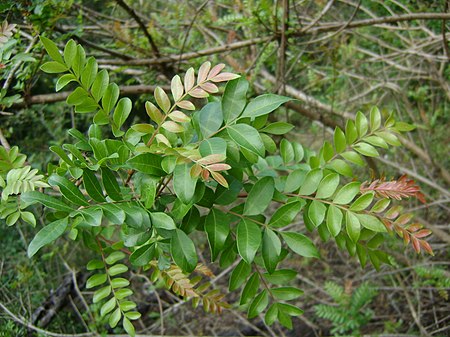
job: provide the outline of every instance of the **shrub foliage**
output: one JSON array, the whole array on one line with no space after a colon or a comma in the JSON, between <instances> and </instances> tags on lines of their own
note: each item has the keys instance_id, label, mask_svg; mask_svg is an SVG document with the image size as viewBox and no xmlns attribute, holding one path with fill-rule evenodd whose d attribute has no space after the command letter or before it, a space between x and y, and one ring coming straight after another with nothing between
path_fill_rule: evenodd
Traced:
<instances>
[{"instance_id":1,"label":"shrub foliage","mask_svg":"<svg viewBox=\"0 0 450 337\"><path fill-rule=\"evenodd\" d=\"M211 270L198 262L196 247L203 239L209 243L211 261L221 268L235 266L229 280L229 291L242 290L239 302L247 311L250 318L264 313L267 325L278 321L286 327L292 327L291 317L302 314L302 310L288 302L302 296L302 290L289 286L297 271L280 267L281 262L291 253L308 258L320 258L319 251L309 236L288 229L300 213L308 231L317 231L323 240L335 240L338 246L358 258L363 267L370 262L377 270L382 263L390 264L389 256L380 248L387 234L396 234L417 251L433 252L424 238L431 232L413 221L411 214L402 214L400 206L391 205L391 201L411 197L425 200L414 182L405 177L391 181L379 180L360 182L353 172L354 166L365 166L365 157L377 157L382 149L400 145L397 133L411 130L411 125L395 121L393 115L383 117L377 107L372 108L368 117L358 111L355 121L349 119L344 130L335 128L333 142L325 142L318 154L284 138L279 142L273 141L292 130L292 125L282 122L269 122L268 115L292 99L274 94L264 94L247 101L248 81L236 74L224 72L225 64L213 66L207 61L196 71L190 67L183 76L173 76L169 93L158 86L154 92L154 101L145 104L149 122L129 125L134 103L128 97L121 97L118 85L110 82L108 72L99 69L94 57L87 58L83 47L70 40L61 53L51 40L41 36L41 41L52 60L42 65L42 71L58 74L57 92L73 81L76 86L66 101L79 114L93 114L93 122L86 134L76 129L69 129L73 142L49 148L60 158L58 165L50 165L45 176L26 164L26 159L15 146L9 150L0 147L0 185L2 189L0 215L10 226L22 220L36 227L35 204L43 206L43 225L29 245L28 254L30 258L61 236L83 243L86 248L94 251L99 257L88 262L87 269L93 272L85 287L94 289L93 303L101 303L100 316L107 318L111 327L121 324L130 336L135 334L131 321L139 318L135 303L129 299L133 293L126 275L130 268L145 268L153 282L161 278L171 291L210 312L219 312L227 307L223 291L212 288L205 278L213 277ZM226 85L221 95L218 85L224 81ZM200 99L206 99L208 103L199 108Z\"/></svg>"}]
</instances>

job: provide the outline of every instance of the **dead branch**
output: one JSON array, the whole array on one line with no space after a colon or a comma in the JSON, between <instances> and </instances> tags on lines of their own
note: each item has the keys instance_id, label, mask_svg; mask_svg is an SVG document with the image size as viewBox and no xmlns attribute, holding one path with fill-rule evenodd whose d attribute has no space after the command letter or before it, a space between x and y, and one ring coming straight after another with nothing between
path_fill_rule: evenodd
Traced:
<instances>
[{"instance_id":1,"label":"dead branch","mask_svg":"<svg viewBox=\"0 0 450 337\"><path fill-rule=\"evenodd\" d=\"M63 101L70 95L71 91L64 91L66 92L53 93L30 96L12 105L12 109L18 109L37 104L44 104L58 102ZM156 86L150 85L132 85L128 86L120 86L120 91L121 95L134 95L154 92ZM166 86L162 86L164 89L170 89Z\"/></svg>"},{"instance_id":2,"label":"dead branch","mask_svg":"<svg viewBox=\"0 0 450 337\"><path fill-rule=\"evenodd\" d=\"M121 6L138 24L142 31L146 37L152 49L155 56L158 57L161 55L159 50L154 41L152 37L148 31L145 25L136 13L134 9L127 5L125 1L123 0L116 0L116 1L120 7Z\"/></svg>"},{"instance_id":3,"label":"dead branch","mask_svg":"<svg viewBox=\"0 0 450 337\"><path fill-rule=\"evenodd\" d=\"M10 148L10 145L8 141L4 135L1 128L0 129L0 144L7 150L11 149Z\"/></svg>"},{"instance_id":4,"label":"dead branch","mask_svg":"<svg viewBox=\"0 0 450 337\"><path fill-rule=\"evenodd\" d=\"M351 22L347 25L346 29L350 29L368 26L374 26L387 23L393 23L409 21L422 20L450 20L450 13L410 13L412 14L395 15L391 16L360 20ZM343 23L339 22L340 23L334 23L319 25L312 29L307 32L311 33L316 33L327 32L337 30L342 27ZM303 35L302 31L294 33L294 35Z\"/></svg>"},{"instance_id":5,"label":"dead branch","mask_svg":"<svg viewBox=\"0 0 450 337\"><path fill-rule=\"evenodd\" d=\"M209 48L193 52L186 53L179 55L173 55L163 56L159 58L154 58L131 60L127 61L121 60L98 59L98 64L122 65L135 66L142 66L157 65L167 63L175 63L180 60L187 60L191 59L210 55L217 54L229 51L243 48L257 44L264 43L275 38L271 36L266 37L249 39L250 40L241 41L217 47Z\"/></svg>"}]
</instances>

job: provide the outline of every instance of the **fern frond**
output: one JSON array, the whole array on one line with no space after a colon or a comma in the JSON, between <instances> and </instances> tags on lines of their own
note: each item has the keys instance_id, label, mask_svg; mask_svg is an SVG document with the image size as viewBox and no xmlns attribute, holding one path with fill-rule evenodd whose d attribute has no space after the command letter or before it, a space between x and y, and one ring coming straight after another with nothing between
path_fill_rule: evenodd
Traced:
<instances>
[{"instance_id":1,"label":"fern frond","mask_svg":"<svg viewBox=\"0 0 450 337\"><path fill-rule=\"evenodd\" d=\"M358 312L359 310L367 304L370 303L377 294L377 290L372 286L369 283L365 282L360 285L354 292L351 298L350 305L350 309L352 313Z\"/></svg>"},{"instance_id":2,"label":"fern frond","mask_svg":"<svg viewBox=\"0 0 450 337\"><path fill-rule=\"evenodd\" d=\"M345 300L344 288L336 283L331 281L329 281L325 283L325 290L333 299L336 303L340 304L346 301Z\"/></svg>"},{"instance_id":3,"label":"fern frond","mask_svg":"<svg viewBox=\"0 0 450 337\"><path fill-rule=\"evenodd\" d=\"M345 322L346 318L347 318L345 314L345 309L341 307L327 305L323 304L319 304L314 307L316 312L316 315L321 318L329 320L335 325L341 324Z\"/></svg>"}]
</instances>

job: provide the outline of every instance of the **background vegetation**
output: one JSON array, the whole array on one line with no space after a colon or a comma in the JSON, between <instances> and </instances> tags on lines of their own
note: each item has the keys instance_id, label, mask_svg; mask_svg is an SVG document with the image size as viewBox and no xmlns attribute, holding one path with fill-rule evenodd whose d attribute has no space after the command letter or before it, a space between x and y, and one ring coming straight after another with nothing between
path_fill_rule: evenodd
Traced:
<instances>
[{"instance_id":1,"label":"background vegetation","mask_svg":"<svg viewBox=\"0 0 450 337\"><path fill-rule=\"evenodd\" d=\"M357 260L337 250L334 243L323 243L317 234L315 241L324 258L319 261L291 258L283 264L300 271L295 282L306 294L297 303L306 313L294 321L293 331L277 326L269 327L258 317L248 321L236 307L225 310L220 317L212 317L182 301L159 285L151 283L144 272L133 274L132 279L140 293L135 296L143 316L136 327L141 334L304 336L339 334L367 334L445 336L449 331L449 245L449 146L450 58L448 1L358 1L230 1L80 1L32 0L28 1L3 1L0 5L1 19L17 25L10 32L3 29L3 36L12 35L2 49L0 72L2 87L0 98L0 140L3 146L18 145L32 166L42 169L59 160L47 147L61 144L68 139L67 130L72 126L85 131L91 116L76 114L63 102L69 93L54 93L56 77L42 73L38 68L47 60L37 34L59 41L62 47L71 38L82 44L121 87L122 92L136 100L134 122L145 119L144 103L157 85L168 87L172 76L209 60L213 63L224 62L236 72L244 75L251 84L251 95L269 91L297 98L270 118L297 125L287 138L299 141L306 147L318 150L324 140L330 140L335 125L341 126L359 110L366 112L373 105L395 112L395 118L416 125L418 129L400 139L404 147L387 151L369 164L374 176L398 177L404 173L418 182L426 196L427 204L405 203L405 211L414 211L422 223L434 232L431 242L436 256L419 256L396 240L388 242L395 269L384 265L378 273L371 266L361 269ZM84 265L90 258L83 250L70 247L62 239L37 260L28 260L25 249L36 232L26 224L9 229L1 222L0 232L0 336L26 335L30 330L23 323L61 334L79 334L93 324L91 294L84 286L87 275ZM215 285L226 285L231 272L231 267L214 278ZM295 229L303 232L304 224L298 219ZM111 334L118 332L99 326L98 330ZM369 179L361 171L359 179Z\"/></svg>"}]
</instances>

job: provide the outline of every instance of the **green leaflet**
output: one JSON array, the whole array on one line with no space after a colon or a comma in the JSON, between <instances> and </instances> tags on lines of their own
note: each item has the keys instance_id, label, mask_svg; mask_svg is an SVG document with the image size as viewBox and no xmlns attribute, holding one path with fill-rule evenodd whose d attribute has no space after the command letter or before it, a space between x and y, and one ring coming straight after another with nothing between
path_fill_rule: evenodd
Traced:
<instances>
[{"instance_id":1,"label":"green leaflet","mask_svg":"<svg viewBox=\"0 0 450 337\"><path fill-rule=\"evenodd\" d=\"M308 172L303 169L296 169L289 174L287 178L284 190L285 192L290 193L295 191L299 189L303 184L306 178Z\"/></svg>"},{"instance_id":2,"label":"green leaflet","mask_svg":"<svg viewBox=\"0 0 450 337\"><path fill-rule=\"evenodd\" d=\"M130 262L135 266L144 266L146 265L154 258L155 254L155 244L151 243L153 244L148 244L140 247L133 252L130 256Z\"/></svg>"},{"instance_id":3,"label":"green leaflet","mask_svg":"<svg viewBox=\"0 0 450 337\"><path fill-rule=\"evenodd\" d=\"M52 242L62 235L65 231L68 225L68 217L55 221L47 225L39 231L30 243L27 250L28 257L32 257L44 246Z\"/></svg>"},{"instance_id":4,"label":"green leaflet","mask_svg":"<svg viewBox=\"0 0 450 337\"><path fill-rule=\"evenodd\" d=\"M122 200L122 197L118 183L116 178L110 169L105 167L102 167L101 169L103 185L106 191L106 192L111 199L115 201L118 201Z\"/></svg>"},{"instance_id":5,"label":"green leaflet","mask_svg":"<svg viewBox=\"0 0 450 337\"><path fill-rule=\"evenodd\" d=\"M303 183L300 188L299 194L304 195L310 195L314 193L317 189L321 181L323 175L323 171L320 169L314 169L307 174Z\"/></svg>"},{"instance_id":6,"label":"green leaflet","mask_svg":"<svg viewBox=\"0 0 450 337\"><path fill-rule=\"evenodd\" d=\"M97 178L93 172L87 169L83 169L83 181L87 192L91 198L98 202L105 202L106 200L104 196L103 195L103 191L101 186Z\"/></svg>"},{"instance_id":7,"label":"green leaflet","mask_svg":"<svg viewBox=\"0 0 450 337\"><path fill-rule=\"evenodd\" d=\"M372 231L377 232L387 232L386 226L376 217L372 215L366 214L356 214L357 217L361 225L366 228Z\"/></svg>"},{"instance_id":8,"label":"green leaflet","mask_svg":"<svg viewBox=\"0 0 450 337\"><path fill-rule=\"evenodd\" d=\"M284 227L293 222L293 221L305 204L303 200L295 201L286 204L277 209L278 210L274 213L269 222L269 226L273 228L279 228Z\"/></svg>"},{"instance_id":9,"label":"green leaflet","mask_svg":"<svg viewBox=\"0 0 450 337\"><path fill-rule=\"evenodd\" d=\"M123 124L124 124L130 113L132 108L132 103L130 99L126 97L120 99L114 111L113 116L114 126L119 130ZM122 130L119 134L121 135L123 134Z\"/></svg>"},{"instance_id":10,"label":"green leaflet","mask_svg":"<svg viewBox=\"0 0 450 337\"><path fill-rule=\"evenodd\" d=\"M226 155L227 145L226 141L221 138L216 137L212 138L206 139L200 143L199 150L202 157L205 157L212 154L217 154Z\"/></svg>"},{"instance_id":11,"label":"green leaflet","mask_svg":"<svg viewBox=\"0 0 450 337\"><path fill-rule=\"evenodd\" d=\"M231 275L229 283L229 290L231 291L235 290L241 286L245 281L249 275L251 271L251 267L248 263L243 260L241 260L237 266L236 266Z\"/></svg>"},{"instance_id":12,"label":"green leaflet","mask_svg":"<svg viewBox=\"0 0 450 337\"><path fill-rule=\"evenodd\" d=\"M197 178L191 178L190 172L192 164L185 163L176 166L173 173L174 189L175 193L182 203L187 204L191 202L193 197L195 193L195 189L197 181Z\"/></svg>"},{"instance_id":13,"label":"green leaflet","mask_svg":"<svg viewBox=\"0 0 450 337\"><path fill-rule=\"evenodd\" d=\"M354 150L365 156L372 157L377 157L380 155L379 154L375 147L369 144L362 142L356 143L353 147Z\"/></svg>"},{"instance_id":14,"label":"green leaflet","mask_svg":"<svg viewBox=\"0 0 450 337\"><path fill-rule=\"evenodd\" d=\"M60 200L56 198L42 193L37 191L29 191L21 195L21 200L28 203L34 203L38 202L47 207L59 211L68 212L72 212L74 209L70 207Z\"/></svg>"},{"instance_id":15,"label":"green leaflet","mask_svg":"<svg viewBox=\"0 0 450 337\"><path fill-rule=\"evenodd\" d=\"M91 207L82 209L75 212L71 214L71 216L75 214L83 216L83 221L79 224L81 225L90 226L94 226L96 227L101 225L101 221L102 219L103 213L101 208L97 206L93 207Z\"/></svg>"},{"instance_id":16,"label":"green leaflet","mask_svg":"<svg viewBox=\"0 0 450 337\"><path fill-rule=\"evenodd\" d=\"M347 233L352 241L357 242L359 238L361 230L361 225L359 220L357 216L353 213L347 210L346 215L346 227Z\"/></svg>"},{"instance_id":17,"label":"green leaflet","mask_svg":"<svg viewBox=\"0 0 450 337\"><path fill-rule=\"evenodd\" d=\"M264 144L257 130L250 126L246 124L236 124L227 127L227 131L232 140L238 144L241 147L247 150L256 155L260 156L264 156L265 149Z\"/></svg>"},{"instance_id":18,"label":"green leaflet","mask_svg":"<svg viewBox=\"0 0 450 337\"><path fill-rule=\"evenodd\" d=\"M265 268L270 274L274 272L279 260L279 258L281 251L281 242L276 233L267 227L264 232L262 244L262 254Z\"/></svg>"},{"instance_id":19,"label":"green leaflet","mask_svg":"<svg viewBox=\"0 0 450 337\"><path fill-rule=\"evenodd\" d=\"M163 230L170 231L176 229L176 226L174 220L168 215L162 212L151 212L150 216L153 226L159 230Z\"/></svg>"},{"instance_id":20,"label":"green leaflet","mask_svg":"<svg viewBox=\"0 0 450 337\"><path fill-rule=\"evenodd\" d=\"M43 36L40 36L40 40L44 46L47 52L53 60L54 60L59 63L64 64L64 62L58 48L54 42L47 38Z\"/></svg>"},{"instance_id":21,"label":"green leaflet","mask_svg":"<svg viewBox=\"0 0 450 337\"><path fill-rule=\"evenodd\" d=\"M86 289L90 289L103 284L107 281L107 275L103 273L98 273L100 274L95 274L89 277L87 281L86 282Z\"/></svg>"},{"instance_id":22,"label":"green leaflet","mask_svg":"<svg viewBox=\"0 0 450 337\"><path fill-rule=\"evenodd\" d=\"M242 219L239 223L236 230L236 234L237 248L240 256L248 263L252 263L256 253L260 246L262 241L261 237L262 235L260 227L252 221L246 219Z\"/></svg>"},{"instance_id":23,"label":"green leaflet","mask_svg":"<svg viewBox=\"0 0 450 337\"><path fill-rule=\"evenodd\" d=\"M100 206L106 218L113 224L123 224L125 220L125 213L123 209L117 205L113 203L109 203Z\"/></svg>"},{"instance_id":24,"label":"green leaflet","mask_svg":"<svg viewBox=\"0 0 450 337\"><path fill-rule=\"evenodd\" d=\"M255 317L261 313L267 306L269 302L267 289L265 289L259 294L258 294L251 303L248 310L248 318L250 319Z\"/></svg>"},{"instance_id":25,"label":"green leaflet","mask_svg":"<svg viewBox=\"0 0 450 337\"><path fill-rule=\"evenodd\" d=\"M366 209L371 203L374 198L374 193L369 193L371 192L364 194L357 199L356 200L351 206L349 209L352 211L361 211Z\"/></svg>"},{"instance_id":26,"label":"green leaflet","mask_svg":"<svg viewBox=\"0 0 450 337\"><path fill-rule=\"evenodd\" d=\"M333 200L333 203L341 205L349 204L360 191L360 185L362 185L358 182L350 182L344 186L338 191Z\"/></svg>"},{"instance_id":27,"label":"green leaflet","mask_svg":"<svg viewBox=\"0 0 450 337\"><path fill-rule=\"evenodd\" d=\"M287 164L292 162L295 158L295 154L293 146L288 140L284 139L283 138L280 144L280 153L284 163Z\"/></svg>"},{"instance_id":28,"label":"green leaflet","mask_svg":"<svg viewBox=\"0 0 450 337\"><path fill-rule=\"evenodd\" d=\"M223 118L221 104L218 102L213 102L204 106L196 115L199 126L200 131L204 139L208 138L214 133L218 131L223 122Z\"/></svg>"},{"instance_id":29,"label":"green leaflet","mask_svg":"<svg viewBox=\"0 0 450 337\"><path fill-rule=\"evenodd\" d=\"M273 111L278 108L281 104L285 103L293 99L288 97L272 94L266 94L257 97L250 101L244 110L241 117L250 117L252 118L267 114Z\"/></svg>"},{"instance_id":30,"label":"green leaflet","mask_svg":"<svg viewBox=\"0 0 450 337\"><path fill-rule=\"evenodd\" d=\"M162 159L161 156L156 155L151 153L145 153L136 156L126 161L126 165L131 169L137 170L137 171L151 175L160 176L166 175L161 166Z\"/></svg>"},{"instance_id":31,"label":"green leaflet","mask_svg":"<svg viewBox=\"0 0 450 337\"><path fill-rule=\"evenodd\" d=\"M109 82L109 76L108 72L104 69L97 74L91 88L91 92L96 102L99 102L105 93Z\"/></svg>"},{"instance_id":32,"label":"green leaflet","mask_svg":"<svg viewBox=\"0 0 450 337\"><path fill-rule=\"evenodd\" d=\"M75 166L75 165L65 152L60 146L50 146L49 149L53 152L57 154L62 160L71 166Z\"/></svg>"},{"instance_id":33,"label":"green leaflet","mask_svg":"<svg viewBox=\"0 0 450 337\"><path fill-rule=\"evenodd\" d=\"M278 314L278 303L273 303L266 312L264 320L266 325L270 326L277 320Z\"/></svg>"},{"instance_id":34,"label":"green leaflet","mask_svg":"<svg viewBox=\"0 0 450 337\"><path fill-rule=\"evenodd\" d=\"M337 153L341 153L341 152L345 151L345 150L347 146L346 138L344 132L338 127L336 127L334 133L334 145Z\"/></svg>"},{"instance_id":35,"label":"green leaflet","mask_svg":"<svg viewBox=\"0 0 450 337\"><path fill-rule=\"evenodd\" d=\"M274 181L273 177L264 177L255 184L252 188L247 198L244 208L244 215L257 215L262 213L267 208L271 201L275 190Z\"/></svg>"},{"instance_id":36,"label":"green leaflet","mask_svg":"<svg viewBox=\"0 0 450 337\"><path fill-rule=\"evenodd\" d=\"M353 172L351 166L346 162L340 159L334 159L326 165L326 168L330 168L334 170L336 172L344 176L351 177L353 176Z\"/></svg>"},{"instance_id":37,"label":"green leaflet","mask_svg":"<svg viewBox=\"0 0 450 337\"><path fill-rule=\"evenodd\" d=\"M359 138L360 137L362 137L367 133L368 129L368 121L364 114L360 111L358 111L356 115L355 123Z\"/></svg>"},{"instance_id":38,"label":"green leaflet","mask_svg":"<svg viewBox=\"0 0 450 337\"><path fill-rule=\"evenodd\" d=\"M97 303L109 296L111 292L111 286L109 285L95 291L93 298L93 303ZM98 273L97 275L99 275Z\"/></svg>"},{"instance_id":39,"label":"green leaflet","mask_svg":"<svg viewBox=\"0 0 450 337\"><path fill-rule=\"evenodd\" d=\"M105 92L102 98L102 104L103 108L107 115L108 114L109 114L116 104L119 97L119 93L120 91L118 85L114 83L110 83L107 87Z\"/></svg>"},{"instance_id":40,"label":"green leaflet","mask_svg":"<svg viewBox=\"0 0 450 337\"><path fill-rule=\"evenodd\" d=\"M197 255L194 244L190 238L182 231L179 229L175 229L171 239L170 250L173 258L176 264L184 271L190 273L195 269L198 260Z\"/></svg>"},{"instance_id":41,"label":"green leaflet","mask_svg":"<svg viewBox=\"0 0 450 337\"><path fill-rule=\"evenodd\" d=\"M313 243L309 238L302 234L295 232L280 232L284 240L291 250L297 254L306 257L314 257L319 258L320 256L319 252Z\"/></svg>"},{"instance_id":42,"label":"green leaflet","mask_svg":"<svg viewBox=\"0 0 450 337\"><path fill-rule=\"evenodd\" d=\"M259 274L256 272L252 274L252 275L247 282L242 292L240 300L240 305L243 305L247 303L255 296L259 289L260 282L260 278Z\"/></svg>"},{"instance_id":43,"label":"green leaflet","mask_svg":"<svg viewBox=\"0 0 450 337\"><path fill-rule=\"evenodd\" d=\"M285 122L275 122L268 125L259 131L263 132L276 135L282 135L287 133L293 129L294 127L293 125Z\"/></svg>"},{"instance_id":44,"label":"green leaflet","mask_svg":"<svg viewBox=\"0 0 450 337\"><path fill-rule=\"evenodd\" d=\"M341 230L342 224L343 215L341 210L335 206L333 205L329 205L327 213L327 217L326 221L327 227L332 236L335 237L339 234Z\"/></svg>"},{"instance_id":45,"label":"green leaflet","mask_svg":"<svg viewBox=\"0 0 450 337\"><path fill-rule=\"evenodd\" d=\"M91 89L90 88L94 80L96 75L97 75L98 67L97 63L94 57L90 56L92 57L89 57L83 70L81 74L81 82L83 86L87 89Z\"/></svg>"},{"instance_id":46,"label":"green leaflet","mask_svg":"<svg viewBox=\"0 0 450 337\"><path fill-rule=\"evenodd\" d=\"M381 114L378 108L379 107L373 106L370 112L370 127L371 131L376 131L381 125Z\"/></svg>"},{"instance_id":47,"label":"green leaflet","mask_svg":"<svg viewBox=\"0 0 450 337\"><path fill-rule=\"evenodd\" d=\"M222 101L222 106L223 116L226 123L235 119L240 115L244 108L246 104L246 95L248 90L249 84L247 80L243 76L227 83L223 96Z\"/></svg>"},{"instance_id":48,"label":"green leaflet","mask_svg":"<svg viewBox=\"0 0 450 337\"><path fill-rule=\"evenodd\" d=\"M50 185L54 186L58 186L60 190L62 195L67 199L73 203L80 206L90 206L83 195L80 191L75 185L75 184L70 181L66 178L56 175L52 175L48 181Z\"/></svg>"},{"instance_id":49,"label":"green leaflet","mask_svg":"<svg viewBox=\"0 0 450 337\"><path fill-rule=\"evenodd\" d=\"M316 195L317 198L324 199L331 197L334 193L339 184L340 179L338 174L331 173L324 178L323 179L320 183L317 190Z\"/></svg>"},{"instance_id":50,"label":"green leaflet","mask_svg":"<svg viewBox=\"0 0 450 337\"><path fill-rule=\"evenodd\" d=\"M310 204L308 208L308 216L312 223L313 223L315 227L318 227L323 221L325 217L326 211L327 210L325 205L321 202L316 200L313 200Z\"/></svg>"},{"instance_id":51,"label":"green leaflet","mask_svg":"<svg viewBox=\"0 0 450 337\"><path fill-rule=\"evenodd\" d=\"M288 301L291 300L295 299L301 296L304 292L301 290L297 288L293 287L279 287L277 288L272 288L271 291L274 297L280 300Z\"/></svg>"},{"instance_id":52,"label":"green leaflet","mask_svg":"<svg viewBox=\"0 0 450 337\"><path fill-rule=\"evenodd\" d=\"M229 233L230 229L230 221L228 215L218 210L213 208L206 217L204 226L207 234L208 240L211 250L211 260L214 261L223 249L224 245Z\"/></svg>"},{"instance_id":53,"label":"green leaflet","mask_svg":"<svg viewBox=\"0 0 450 337\"><path fill-rule=\"evenodd\" d=\"M264 278L270 282L270 283L278 285L282 285L287 283L296 277L297 273L295 270L289 269L281 269L275 271L271 274L264 274Z\"/></svg>"}]
</instances>

